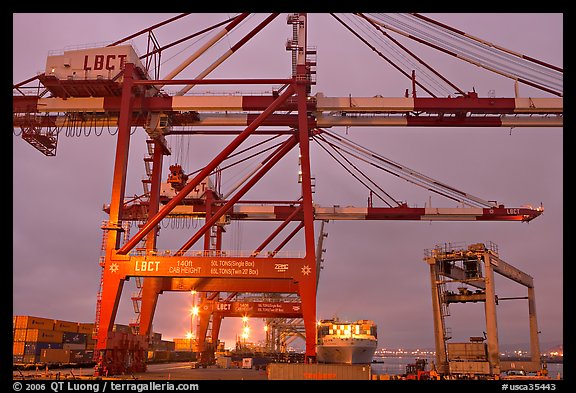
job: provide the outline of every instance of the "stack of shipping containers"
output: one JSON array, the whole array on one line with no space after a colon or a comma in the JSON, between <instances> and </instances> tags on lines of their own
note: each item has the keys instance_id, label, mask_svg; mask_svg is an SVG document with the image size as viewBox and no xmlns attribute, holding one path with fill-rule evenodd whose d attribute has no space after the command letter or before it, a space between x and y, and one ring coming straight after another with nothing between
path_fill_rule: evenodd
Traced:
<instances>
[{"instance_id":1,"label":"stack of shipping containers","mask_svg":"<svg viewBox=\"0 0 576 393\"><path fill-rule=\"evenodd\" d=\"M35 363L50 364L85 364L93 361L94 348L96 342L92 337L94 324L59 320L30 316L13 316L13 364L31 364Z\"/></svg>"},{"instance_id":2,"label":"stack of shipping containers","mask_svg":"<svg viewBox=\"0 0 576 393\"><path fill-rule=\"evenodd\" d=\"M93 363L94 350L96 341L93 337L94 323L73 322L30 316L13 316L13 364L80 365L87 365ZM190 348L189 339L186 348L189 356L181 356L182 348L175 348L175 342L162 340L161 333L152 333L148 356L149 361L190 360ZM127 333L133 331L129 325L115 324L112 331Z\"/></svg>"}]
</instances>

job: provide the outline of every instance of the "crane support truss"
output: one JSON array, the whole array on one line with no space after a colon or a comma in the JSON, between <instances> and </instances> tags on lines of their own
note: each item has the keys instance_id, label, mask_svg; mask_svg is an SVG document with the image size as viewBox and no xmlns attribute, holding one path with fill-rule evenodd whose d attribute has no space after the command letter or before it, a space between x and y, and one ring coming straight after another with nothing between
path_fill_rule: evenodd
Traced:
<instances>
[{"instance_id":1,"label":"crane support truss","mask_svg":"<svg viewBox=\"0 0 576 393\"><path fill-rule=\"evenodd\" d=\"M535 372L541 370L540 353L533 277L501 259L494 244L476 243L463 248L449 243L426 251L424 261L429 264L433 302L434 323L436 347L436 364L441 374L461 373L466 369L461 362L451 362L450 353L447 353L445 318L449 314L445 311L449 303L485 302L486 337L487 341L486 359L478 363L468 359L472 366L482 364L486 367L477 367L474 372L498 375L503 371L522 369ZM505 362L500 360L496 308L498 304L494 280L495 272L527 288L527 297L507 299L528 299L528 313L531 357L530 361ZM457 293L444 290L447 283L457 283L461 292ZM465 284L479 289L474 292L468 291ZM469 371L474 369L468 366Z\"/></svg>"},{"instance_id":2,"label":"crane support truss","mask_svg":"<svg viewBox=\"0 0 576 393\"><path fill-rule=\"evenodd\" d=\"M242 133L196 177L182 189L181 193L155 214L152 214L148 221L136 235L120 248L118 235L115 231L108 238L106 258L104 265L101 308L97 346L103 355L100 360L105 363L99 365L96 373L119 372L115 364L105 364L110 358L105 355L109 347L108 333L111 329L115 317L124 280L130 276L153 277L190 277L230 279L238 278L281 279L292 278L294 268L299 270L297 290L302 299L302 308L306 329L312 333L315 325L316 271L310 173L308 169L303 175L303 218L306 241L306 253L303 258L280 260L274 260L273 264L264 265L262 260L233 259L222 257L215 259L202 257L198 259L185 257L187 262L183 262L184 253L192 242L182 248L178 259L167 258L164 263L144 257L133 260L127 254L134 246L154 229L159 221L228 155L255 129L260 125L261 121L256 120ZM120 221L125 183L125 177L130 128L129 118L132 102L129 92L132 87L131 78L132 65L127 63L124 78L124 87L127 91L123 97L118 136L117 153L110 210L110 228L114 228L114 224ZM279 104L298 90L298 116L304 120L299 123L300 131L298 137L293 136L274 154L261 171L262 175L299 140L301 157L308 157L308 129L307 125L305 88L303 90L297 82L295 87L290 87L274 102ZM308 334L306 339L307 355L311 362L315 357L315 334ZM213 222L204 226L211 226L226 210L221 207L215 216L209 217ZM263 120L276 108L274 103L259 118ZM234 198L238 198L251 186L250 182ZM228 267L241 266L240 270ZM310 164L304 160L302 167ZM270 271L269 266L278 267ZM214 264L225 266L216 268ZM145 328L142 332L150 331ZM152 297L157 296L152 292Z\"/></svg>"},{"instance_id":3,"label":"crane support truss","mask_svg":"<svg viewBox=\"0 0 576 393\"><path fill-rule=\"evenodd\" d=\"M21 128L23 138L46 155L55 155L58 132L67 127L82 128L112 127L118 129L110 205L105 210L109 213L102 266L101 289L97 306L97 376L145 370L145 345L136 339L133 353L128 352L124 338L114 336L112 330L124 283L129 277L144 277L139 335L146 337L150 332L158 295L165 291L293 293L300 297L300 316L305 326L306 361L315 362L316 293L319 269L314 240L314 220L436 220L455 221L530 221L543 213L541 208L508 208L501 205L465 208L411 208L404 204L396 207L323 207L313 204L309 139L323 128L340 126L477 127L563 127L563 98L480 98L474 91L459 97L326 97L321 93L310 95L310 87L314 84L315 64L307 45L307 14L289 14L287 22L292 25L293 36L286 48L292 51L292 79L204 79L208 74L278 14L273 14L194 79L173 80L177 74L248 16L242 13L164 79L150 80L142 65L127 61L115 77L93 79L57 78L53 75L42 74L13 86L21 95L13 96L13 126ZM185 198L250 136L264 133L289 135L242 187L224 198L208 193L204 201L183 205ZM171 198L162 199L160 192L163 155L171 154L164 137L171 135L230 134L237 136ZM296 146L300 147L301 197L297 202L286 204L265 201L263 205L251 204L241 199L280 159ZM144 127L153 141L154 151L148 201L125 204L125 194L131 127ZM282 221L280 227L255 250L245 255L234 255L221 250L222 220ZM206 223L174 254L157 252L156 243L159 222L170 217L203 217ZM184 96L193 85L229 85L278 85L270 95L242 95ZM280 248L301 229L304 235L304 252L297 256L279 254ZM262 249L291 221L298 222L298 226L273 253ZM123 221L142 220L140 230L122 244ZM47 89L38 95L24 95L24 84L37 79ZM177 96L169 96L159 88L171 85L185 85ZM202 251L190 250L203 236L204 244ZM244 126L241 130L218 130L211 127ZM279 131L258 129L265 126L288 127ZM123 358L133 356L130 368L126 369ZM211 245L211 231L216 228L216 246ZM138 251L136 245L145 241L145 252ZM160 126L151 125L151 119L157 120ZM509 274L516 274L502 265ZM218 328L221 316L215 319ZM45 98L47 90L52 96Z\"/></svg>"},{"instance_id":4,"label":"crane support truss","mask_svg":"<svg viewBox=\"0 0 576 393\"><path fill-rule=\"evenodd\" d=\"M208 332L208 323L212 318L212 329L211 334L212 344L217 342L222 319L226 317L255 318L267 318L268 321L290 318L302 318L302 307L301 302L294 301L292 297L289 301L247 301L237 300L233 301L221 300L223 301L205 299L198 308L199 321L198 326L198 345L199 349L205 349L205 337Z\"/></svg>"}]
</instances>

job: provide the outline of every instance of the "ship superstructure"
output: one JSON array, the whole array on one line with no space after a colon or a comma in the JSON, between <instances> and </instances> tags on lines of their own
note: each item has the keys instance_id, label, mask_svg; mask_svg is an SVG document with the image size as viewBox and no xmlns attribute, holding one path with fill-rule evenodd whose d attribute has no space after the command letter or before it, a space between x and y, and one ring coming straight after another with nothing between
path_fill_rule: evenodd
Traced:
<instances>
[{"instance_id":1,"label":"ship superstructure","mask_svg":"<svg viewBox=\"0 0 576 393\"><path fill-rule=\"evenodd\" d=\"M318 323L317 332L317 356L318 362L325 363L366 364L371 363L377 346L377 325L371 320L358 320L354 322L346 322L333 319L331 320L323 320Z\"/></svg>"}]
</instances>

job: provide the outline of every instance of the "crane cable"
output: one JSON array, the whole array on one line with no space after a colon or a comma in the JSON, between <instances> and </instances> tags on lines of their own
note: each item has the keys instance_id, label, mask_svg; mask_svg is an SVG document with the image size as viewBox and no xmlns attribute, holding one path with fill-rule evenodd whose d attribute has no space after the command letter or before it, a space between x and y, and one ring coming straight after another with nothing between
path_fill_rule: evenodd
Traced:
<instances>
[{"instance_id":1,"label":"crane cable","mask_svg":"<svg viewBox=\"0 0 576 393\"><path fill-rule=\"evenodd\" d=\"M354 14L355 18L345 16L357 29L362 31L367 37L371 38L373 45L380 48L392 57L407 70L413 70L418 73L420 81L424 81L429 88L435 90L440 95L450 95L451 91L448 87L453 88L462 94L462 90L456 86L446 78L433 69L382 29L368 17L363 14ZM411 78L408 71L402 72ZM435 96L425 89L431 96ZM428 70L435 74L433 76ZM421 68L422 65L427 68Z\"/></svg>"},{"instance_id":2,"label":"crane cable","mask_svg":"<svg viewBox=\"0 0 576 393\"><path fill-rule=\"evenodd\" d=\"M430 19L408 14L368 14L373 22L384 28L446 53L480 67L517 81L562 97L562 82L563 70L558 67L552 66L527 56L521 55L492 44L472 37L438 23L432 23Z\"/></svg>"},{"instance_id":3,"label":"crane cable","mask_svg":"<svg viewBox=\"0 0 576 393\"><path fill-rule=\"evenodd\" d=\"M411 183L466 205L474 207L494 207L495 203L491 202L461 191L432 178L384 157L341 136L322 130L321 135L327 136L332 140L331 142L325 141L340 149L348 154L377 168L385 171ZM315 138L320 139L316 135Z\"/></svg>"},{"instance_id":4,"label":"crane cable","mask_svg":"<svg viewBox=\"0 0 576 393\"><path fill-rule=\"evenodd\" d=\"M225 166L218 168L209 175L214 175L217 171L224 171L258 156L283 144L286 141L282 141L272 145L265 148L240 159ZM279 134L274 136L273 136L246 148L231 155L224 159L223 162L239 155L247 152L255 148L271 141L282 135ZM226 181L230 182L236 178L240 177L246 170L244 167L244 172L237 173ZM198 173L204 169L201 168L187 174L188 178ZM248 180L245 176L244 181Z\"/></svg>"},{"instance_id":5,"label":"crane cable","mask_svg":"<svg viewBox=\"0 0 576 393\"><path fill-rule=\"evenodd\" d=\"M376 192L356 175L348 168L324 146L320 142L320 140L324 141L328 145L337 153L351 166L357 171L371 183L381 191L398 206L402 205L392 197L363 173L340 152L339 149L329 142L324 139L320 133L313 140L325 151L339 164L350 174L363 185L372 192L372 194L376 196L391 208L392 204L390 203Z\"/></svg>"},{"instance_id":6,"label":"crane cable","mask_svg":"<svg viewBox=\"0 0 576 393\"><path fill-rule=\"evenodd\" d=\"M381 57L405 76L410 79L411 78L408 72L404 70L390 59L390 58L386 56L379 50L373 45L370 43L363 37L354 29L347 24L335 14L330 14L343 25L363 43L378 54ZM416 85L420 86L424 90L432 97L436 97L434 93L427 89L427 87L422 85L419 81L415 81ZM362 29L362 27L357 25L357 29ZM397 57L392 53L390 54L394 57Z\"/></svg>"}]
</instances>

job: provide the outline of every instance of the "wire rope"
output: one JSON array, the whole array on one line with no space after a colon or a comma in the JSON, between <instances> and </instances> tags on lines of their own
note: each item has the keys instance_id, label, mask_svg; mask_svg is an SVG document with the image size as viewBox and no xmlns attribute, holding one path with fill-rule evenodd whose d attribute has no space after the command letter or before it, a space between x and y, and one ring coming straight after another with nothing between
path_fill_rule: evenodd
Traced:
<instances>
[{"instance_id":1,"label":"wire rope","mask_svg":"<svg viewBox=\"0 0 576 393\"><path fill-rule=\"evenodd\" d=\"M470 206L479 207L494 207L494 204L490 202L466 193L407 167L397 163L382 156L343 137L325 131L323 134L334 140L333 144L357 159L361 160L375 167L385 171L413 184L417 185L431 191ZM355 153L350 151L351 148Z\"/></svg>"}]
</instances>

